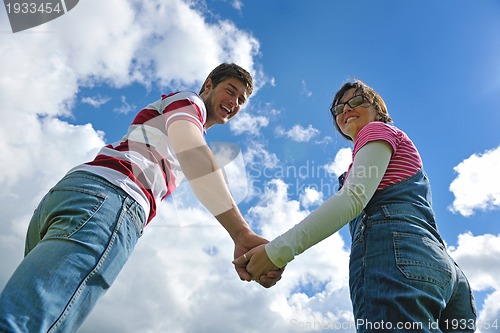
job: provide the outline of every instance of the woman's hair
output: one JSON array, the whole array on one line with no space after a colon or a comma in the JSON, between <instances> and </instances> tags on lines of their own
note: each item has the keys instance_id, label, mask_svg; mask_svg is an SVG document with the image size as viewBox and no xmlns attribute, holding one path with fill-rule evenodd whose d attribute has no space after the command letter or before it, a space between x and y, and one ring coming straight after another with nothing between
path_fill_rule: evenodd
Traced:
<instances>
[{"instance_id":1,"label":"woman's hair","mask_svg":"<svg viewBox=\"0 0 500 333\"><path fill-rule=\"evenodd\" d=\"M200 94L204 91L207 80L211 79L213 87L217 86L221 82L225 80L230 78L234 78L239 80L245 85L248 95L251 95L253 90L253 80L249 72L240 66L233 63L230 64L226 63L222 63L214 69L212 71L208 76L203 85L199 93Z\"/></svg>"},{"instance_id":2,"label":"woman's hair","mask_svg":"<svg viewBox=\"0 0 500 333\"><path fill-rule=\"evenodd\" d=\"M343 96L347 91L354 88L356 93L361 93L370 103L375 109L377 114L376 121L380 121L386 123L391 123L393 122L389 115L386 105L384 101L381 96L370 87L360 80L356 80L349 82L344 83L337 93L336 93L330 108L331 109L339 103ZM332 115L334 119L334 123L336 128L342 136L351 141L353 139L344 134L339 127L336 121L336 117Z\"/></svg>"}]
</instances>

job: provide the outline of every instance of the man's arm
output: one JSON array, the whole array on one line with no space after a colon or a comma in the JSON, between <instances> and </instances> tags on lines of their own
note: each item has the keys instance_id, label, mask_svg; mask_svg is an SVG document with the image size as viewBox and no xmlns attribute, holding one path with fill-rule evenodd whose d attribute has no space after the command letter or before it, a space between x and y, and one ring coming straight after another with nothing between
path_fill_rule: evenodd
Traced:
<instances>
[{"instance_id":1,"label":"man's arm","mask_svg":"<svg viewBox=\"0 0 500 333\"><path fill-rule=\"evenodd\" d=\"M244 219L233 198L224 180L223 174L216 161L215 157L206 142L199 128L194 124L185 120L177 120L168 126L167 133L171 147L174 151L179 161L182 170L189 182L195 194L200 201L214 216L227 231L235 244L235 258L239 257L255 246L267 243L268 241L254 233ZM265 287L269 287L275 284L281 277L281 272L272 272L259 281ZM249 281L251 277L244 268L237 268L237 272L241 279Z\"/></svg>"},{"instance_id":2,"label":"man's arm","mask_svg":"<svg viewBox=\"0 0 500 333\"><path fill-rule=\"evenodd\" d=\"M233 240L237 238L240 233L248 233L250 229L240 212L224 180L222 172L217 163L215 157L206 143L204 138L198 127L189 121L179 120L170 124L167 131L170 144L178 159L182 170L190 184L195 194L200 201L217 219L228 232Z\"/></svg>"}]
</instances>

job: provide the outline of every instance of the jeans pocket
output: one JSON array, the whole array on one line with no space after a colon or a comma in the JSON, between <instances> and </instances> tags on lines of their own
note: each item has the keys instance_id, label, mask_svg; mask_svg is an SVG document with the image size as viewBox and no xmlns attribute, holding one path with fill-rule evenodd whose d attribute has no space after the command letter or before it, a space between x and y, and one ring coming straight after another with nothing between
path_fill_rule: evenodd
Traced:
<instances>
[{"instance_id":1,"label":"jeans pocket","mask_svg":"<svg viewBox=\"0 0 500 333\"><path fill-rule=\"evenodd\" d=\"M452 275L446 250L442 244L426 236L422 235L407 233L394 232L393 237L396 265L401 272L407 279L430 283L438 286L443 289L447 287L451 281Z\"/></svg>"},{"instance_id":2,"label":"jeans pocket","mask_svg":"<svg viewBox=\"0 0 500 333\"><path fill-rule=\"evenodd\" d=\"M40 227L41 237L69 237L82 228L102 206L106 199L106 196L98 192L76 187L63 186L53 188L44 199L43 214Z\"/></svg>"}]
</instances>

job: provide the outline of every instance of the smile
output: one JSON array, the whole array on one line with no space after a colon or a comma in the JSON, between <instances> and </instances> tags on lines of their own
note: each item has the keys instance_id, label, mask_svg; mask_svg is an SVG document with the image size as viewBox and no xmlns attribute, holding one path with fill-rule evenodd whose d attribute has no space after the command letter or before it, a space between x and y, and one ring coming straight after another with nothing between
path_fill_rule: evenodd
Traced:
<instances>
[{"instance_id":1,"label":"smile","mask_svg":"<svg viewBox=\"0 0 500 333\"><path fill-rule=\"evenodd\" d=\"M231 114L232 111L230 109L223 105L221 105L222 109L225 110L228 115Z\"/></svg>"},{"instance_id":2,"label":"smile","mask_svg":"<svg viewBox=\"0 0 500 333\"><path fill-rule=\"evenodd\" d=\"M352 116L348 117L345 121L345 123L347 123L354 119L356 119L359 117L355 116Z\"/></svg>"}]
</instances>

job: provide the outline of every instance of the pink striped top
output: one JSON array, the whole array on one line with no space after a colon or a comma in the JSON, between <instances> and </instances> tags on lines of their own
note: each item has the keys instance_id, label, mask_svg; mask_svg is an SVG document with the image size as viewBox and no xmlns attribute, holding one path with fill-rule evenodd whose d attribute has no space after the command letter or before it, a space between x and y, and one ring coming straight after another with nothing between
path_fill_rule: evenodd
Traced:
<instances>
[{"instance_id":1,"label":"pink striped top","mask_svg":"<svg viewBox=\"0 0 500 333\"><path fill-rule=\"evenodd\" d=\"M388 143L392 148L392 155L387 169L377 189L378 190L386 188L391 185L407 179L417 173L422 167L422 162L417 149L408 136L402 131L396 127L379 121L375 121L368 124L360 130L354 143L353 158L360 149L368 142L382 140ZM352 169L350 165L349 170Z\"/></svg>"}]
</instances>

